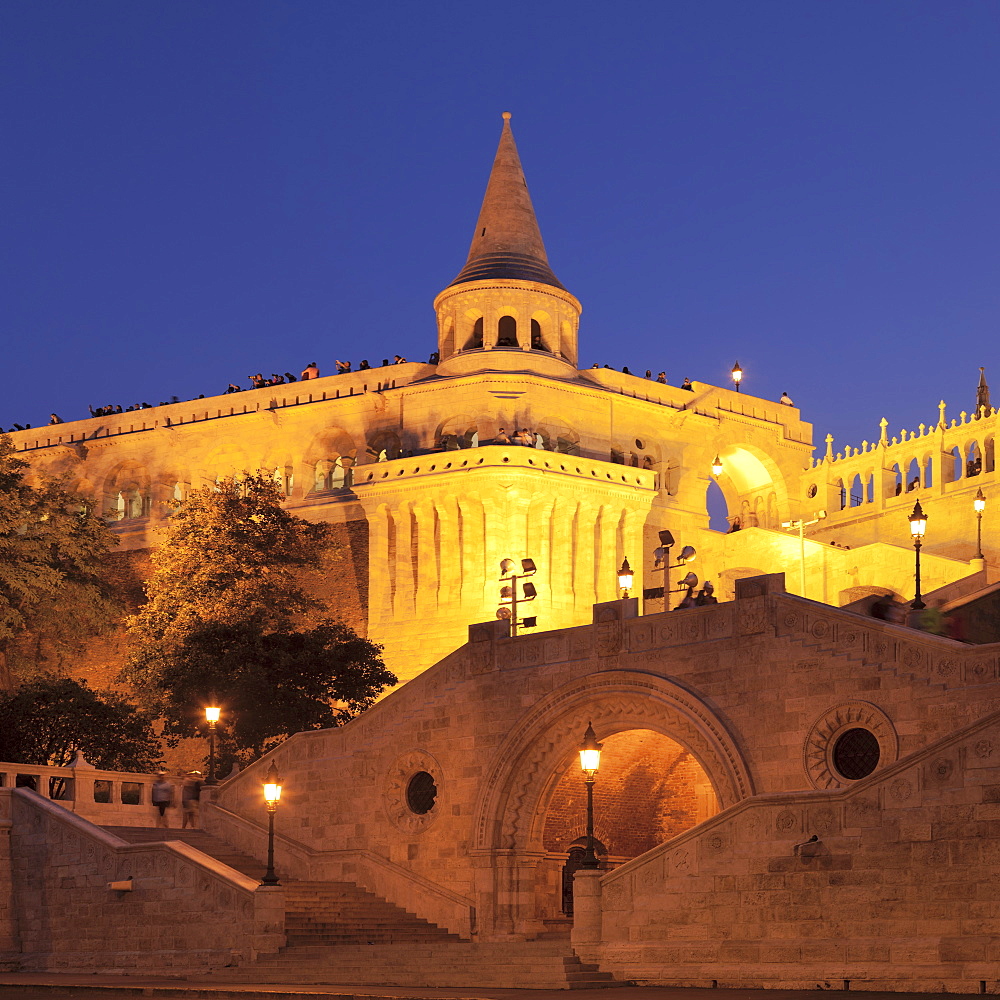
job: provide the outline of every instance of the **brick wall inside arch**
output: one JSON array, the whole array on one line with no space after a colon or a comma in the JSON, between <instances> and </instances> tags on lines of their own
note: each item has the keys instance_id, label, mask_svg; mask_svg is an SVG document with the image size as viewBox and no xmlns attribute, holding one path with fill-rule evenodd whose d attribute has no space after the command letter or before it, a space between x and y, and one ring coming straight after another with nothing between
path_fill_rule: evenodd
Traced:
<instances>
[{"instance_id":1,"label":"brick wall inside arch","mask_svg":"<svg viewBox=\"0 0 1000 1000\"><path fill-rule=\"evenodd\" d=\"M719 809L706 772L689 752L674 740L650 730L630 730L604 739L600 771L594 786L595 835L606 845L611 858L631 858L639 855L712 815ZM574 758L560 780L550 801L544 831L544 848L550 852L567 853L570 844L585 834L586 812L586 786L577 762Z\"/></svg>"}]
</instances>

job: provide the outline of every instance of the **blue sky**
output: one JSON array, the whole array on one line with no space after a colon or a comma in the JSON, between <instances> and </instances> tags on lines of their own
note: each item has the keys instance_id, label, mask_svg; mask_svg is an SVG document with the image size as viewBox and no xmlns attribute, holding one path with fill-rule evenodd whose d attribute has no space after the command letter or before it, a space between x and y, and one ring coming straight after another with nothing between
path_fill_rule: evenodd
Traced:
<instances>
[{"instance_id":1,"label":"blue sky","mask_svg":"<svg viewBox=\"0 0 1000 1000\"><path fill-rule=\"evenodd\" d=\"M586 2L239 2L5 0L0 6L0 311L5 377L0 426L83 416L90 405L211 395L257 371L297 371L313 359L328 373L335 358L426 357L436 344L432 300L464 263L504 112L509 111L553 270L582 301L581 365L597 362L723 384L736 358L745 369L744 390L774 400L786 389L815 427L815 442L833 432L837 448L875 437L884 414L892 433L934 420L942 397L953 415L974 405L978 366L984 364L1000 401L1000 193L1000 5L994 2Z\"/></svg>"}]
</instances>

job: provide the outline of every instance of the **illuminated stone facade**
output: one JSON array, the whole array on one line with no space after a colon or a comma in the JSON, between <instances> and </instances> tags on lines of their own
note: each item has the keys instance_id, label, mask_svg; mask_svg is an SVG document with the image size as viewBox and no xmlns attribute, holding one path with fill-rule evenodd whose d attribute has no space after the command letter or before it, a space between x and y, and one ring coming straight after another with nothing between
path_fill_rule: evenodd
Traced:
<instances>
[{"instance_id":1,"label":"illuminated stone facade","mask_svg":"<svg viewBox=\"0 0 1000 1000\"><path fill-rule=\"evenodd\" d=\"M531 557L538 567L533 614L542 630L587 622L592 603L617 597L615 571L625 557L637 571L636 591L664 586L650 558L661 528L698 550L698 575L715 581L719 598L731 599L736 578L787 569L790 589L836 605L885 588L909 596L913 561L904 516L918 494L932 518L933 532L924 551L924 591L931 591L973 573L972 494L982 484L991 500L997 496L994 458L995 410L947 427L942 406L939 425L836 455L831 449L814 465L811 427L795 408L696 381L691 391L607 369L577 369L579 302L558 282L548 262L507 119L467 262L457 278L436 297L439 364L408 363L13 433L16 448L41 472L59 475L115 513L123 547L148 548L169 501L227 474L263 469L281 484L290 510L307 518L345 525L346 564L329 586L329 602L386 647L387 663L406 680L462 643L468 623L491 618L497 609L499 559ZM706 500L716 455L724 467L718 479L737 533L710 531ZM828 519L807 529L804 546L781 522L812 519L823 508ZM497 443L523 427L539 435L535 449ZM908 492L910 459L921 463L919 492ZM982 460L974 479L951 449ZM990 535L987 556L997 558Z\"/></svg>"}]
</instances>

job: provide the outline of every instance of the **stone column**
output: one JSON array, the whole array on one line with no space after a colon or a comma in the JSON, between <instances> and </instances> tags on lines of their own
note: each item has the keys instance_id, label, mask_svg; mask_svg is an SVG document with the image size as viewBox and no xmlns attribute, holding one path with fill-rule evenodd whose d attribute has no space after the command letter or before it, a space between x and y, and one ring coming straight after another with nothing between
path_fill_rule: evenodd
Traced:
<instances>
[{"instance_id":1,"label":"stone column","mask_svg":"<svg viewBox=\"0 0 1000 1000\"><path fill-rule=\"evenodd\" d=\"M571 933L571 941L573 948L577 950L583 947L592 948L602 943L602 918L601 871L581 869L575 872L573 878L573 925Z\"/></svg>"},{"instance_id":2,"label":"stone column","mask_svg":"<svg viewBox=\"0 0 1000 1000\"><path fill-rule=\"evenodd\" d=\"M20 944L18 939L13 882L13 869L11 851L11 802L12 788L0 788L0 961L7 955L20 953Z\"/></svg>"}]
</instances>

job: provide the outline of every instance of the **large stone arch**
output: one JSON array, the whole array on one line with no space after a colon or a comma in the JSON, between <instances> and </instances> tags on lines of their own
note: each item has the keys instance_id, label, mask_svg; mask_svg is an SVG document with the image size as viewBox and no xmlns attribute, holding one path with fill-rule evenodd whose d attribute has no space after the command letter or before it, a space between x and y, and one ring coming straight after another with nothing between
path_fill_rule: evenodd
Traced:
<instances>
[{"instance_id":1,"label":"large stone arch","mask_svg":"<svg viewBox=\"0 0 1000 1000\"><path fill-rule=\"evenodd\" d=\"M716 480L726 500L730 518L741 515L744 502L749 500L751 509L758 497L766 502L773 492L777 519L785 517L790 508L790 494L785 475L776 461L762 448L745 441L736 441L718 446L717 454L721 461L723 470ZM708 479L705 483L705 503L707 508Z\"/></svg>"},{"instance_id":2,"label":"large stone arch","mask_svg":"<svg viewBox=\"0 0 1000 1000\"><path fill-rule=\"evenodd\" d=\"M591 674L568 683L533 706L498 749L494 764L482 787L477 805L474 841L476 850L533 851L541 847L546 804L589 723L593 724L598 739L631 729L647 729L667 735L689 750L708 775L722 809L753 795L752 777L737 744L720 718L699 698L677 684L655 675L632 671L610 671Z\"/></svg>"}]
</instances>

